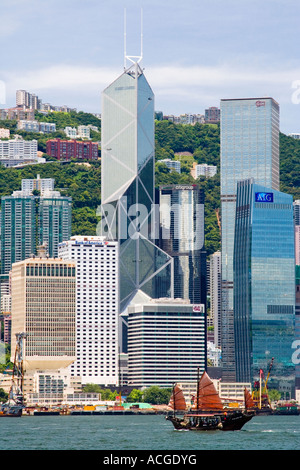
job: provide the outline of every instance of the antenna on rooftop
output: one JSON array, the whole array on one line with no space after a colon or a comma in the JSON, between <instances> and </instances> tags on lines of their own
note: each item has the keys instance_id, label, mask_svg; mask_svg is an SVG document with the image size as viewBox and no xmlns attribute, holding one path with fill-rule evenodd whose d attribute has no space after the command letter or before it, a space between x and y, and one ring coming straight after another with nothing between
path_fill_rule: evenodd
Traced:
<instances>
[{"instance_id":1,"label":"antenna on rooftop","mask_svg":"<svg viewBox=\"0 0 300 470\"><path fill-rule=\"evenodd\" d=\"M143 11L141 8L140 25L141 34L140 41L140 55L138 56L127 55L127 24L126 11L126 7L124 10L124 69L128 68L127 67L127 60L128 60L134 64L136 63L140 63L143 57Z\"/></svg>"}]
</instances>

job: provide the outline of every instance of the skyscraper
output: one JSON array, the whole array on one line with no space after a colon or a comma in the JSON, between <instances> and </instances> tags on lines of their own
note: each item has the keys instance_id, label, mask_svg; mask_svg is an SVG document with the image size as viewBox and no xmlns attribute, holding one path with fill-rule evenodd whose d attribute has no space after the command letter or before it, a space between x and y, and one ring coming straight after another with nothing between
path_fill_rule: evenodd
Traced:
<instances>
[{"instance_id":1,"label":"skyscraper","mask_svg":"<svg viewBox=\"0 0 300 470\"><path fill-rule=\"evenodd\" d=\"M62 259L76 261L76 360L70 367L71 375L81 377L82 383L94 383L106 386L118 384L118 335L119 297L118 274L118 243L112 241L108 242L102 237L77 236L59 244L59 255Z\"/></svg>"},{"instance_id":2,"label":"skyscraper","mask_svg":"<svg viewBox=\"0 0 300 470\"><path fill-rule=\"evenodd\" d=\"M8 278L9 272L13 263L27 258L36 253L36 237L37 233L36 220L36 200L34 195L24 195L19 191L10 196L5 196L1 198L1 275Z\"/></svg>"},{"instance_id":3,"label":"skyscraper","mask_svg":"<svg viewBox=\"0 0 300 470\"><path fill-rule=\"evenodd\" d=\"M247 99L227 99L221 100L221 209L222 231L221 247L222 255L222 363L224 380L235 381L235 355L233 321L233 252L236 193L237 182L249 178L254 178L255 182L271 189L279 190L279 105L273 98L251 98Z\"/></svg>"},{"instance_id":4,"label":"skyscraper","mask_svg":"<svg viewBox=\"0 0 300 470\"><path fill-rule=\"evenodd\" d=\"M191 303L200 304L206 304L206 254L204 246L204 192L196 185L169 185L160 187L160 247L173 258L174 268L174 298L189 299Z\"/></svg>"},{"instance_id":5,"label":"skyscraper","mask_svg":"<svg viewBox=\"0 0 300 470\"><path fill-rule=\"evenodd\" d=\"M295 200L293 204L294 214L294 220L295 240L295 261L296 265L300 265L300 200Z\"/></svg>"},{"instance_id":6,"label":"skyscraper","mask_svg":"<svg viewBox=\"0 0 300 470\"><path fill-rule=\"evenodd\" d=\"M26 332L28 337L25 343L25 360L26 370L39 369L57 369L66 367L75 360L76 295L76 288L75 263L68 260L54 259L41 256L27 259L13 264L12 268L11 283L12 305L12 329L11 340L12 362L16 344L16 333Z\"/></svg>"},{"instance_id":7,"label":"skyscraper","mask_svg":"<svg viewBox=\"0 0 300 470\"><path fill-rule=\"evenodd\" d=\"M72 201L70 197L61 196L59 192L54 190L54 180L50 179L40 179L38 174L37 179L22 180L22 190L13 192L12 196L5 196L1 198L1 275L8 276L12 263L23 260L37 253L37 246L46 244L48 253L50 257L57 257L58 243L71 237L71 207ZM34 194L34 190L40 192Z\"/></svg>"},{"instance_id":8,"label":"skyscraper","mask_svg":"<svg viewBox=\"0 0 300 470\"><path fill-rule=\"evenodd\" d=\"M273 356L274 363L269 384L277 388L284 382L294 389L295 367L292 361L292 344L295 338L295 272L293 216L292 196L254 183L253 179L238 182L237 191L234 250L233 268L234 276L234 318L236 373L237 381L258 381L260 368L265 371Z\"/></svg>"},{"instance_id":9,"label":"skyscraper","mask_svg":"<svg viewBox=\"0 0 300 470\"><path fill-rule=\"evenodd\" d=\"M130 385L142 387L148 387L154 385L162 387L171 387L177 381L188 382L193 382L198 366L202 374L206 367L207 349L206 345L205 306L200 304L196 305L191 304L189 300L175 299L149 299L143 299L141 303L128 307L129 317L128 352L128 380Z\"/></svg>"},{"instance_id":10,"label":"skyscraper","mask_svg":"<svg viewBox=\"0 0 300 470\"><path fill-rule=\"evenodd\" d=\"M155 245L154 179L154 97L153 93L137 60L132 65L125 69L123 74L103 91L102 98L102 135L101 196L102 202L101 211L103 218L101 225L100 233L112 240L118 240L120 245L120 299L121 311L124 311L136 293L140 289L152 298L156 296L157 277L161 276L169 280L169 286L164 293L169 296L171 291L170 287L172 259Z\"/></svg>"}]
</instances>

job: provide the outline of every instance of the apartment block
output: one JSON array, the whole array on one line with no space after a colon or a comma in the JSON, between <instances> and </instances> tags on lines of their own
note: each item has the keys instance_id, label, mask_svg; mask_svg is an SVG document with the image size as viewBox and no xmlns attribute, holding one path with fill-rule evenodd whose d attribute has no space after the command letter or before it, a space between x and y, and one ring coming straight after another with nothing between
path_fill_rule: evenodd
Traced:
<instances>
[{"instance_id":1,"label":"apartment block","mask_svg":"<svg viewBox=\"0 0 300 470\"><path fill-rule=\"evenodd\" d=\"M85 160L98 160L98 143L94 142L79 141L75 140L70 140L52 139L47 141L46 152L49 156L56 158L58 160L65 160L69 161L71 158Z\"/></svg>"},{"instance_id":2,"label":"apartment block","mask_svg":"<svg viewBox=\"0 0 300 470\"><path fill-rule=\"evenodd\" d=\"M32 164L39 163L45 163L45 159L38 156L37 150L38 150L37 144L37 140L32 140L28 141L24 140L19 136L17 136L13 139L9 140L0 140L0 162L3 166L8 167L12 167L20 165Z\"/></svg>"},{"instance_id":3,"label":"apartment block","mask_svg":"<svg viewBox=\"0 0 300 470\"><path fill-rule=\"evenodd\" d=\"M203 164L197 164L195 161L191 170L191 175L192 175L194 179L196 179L200 176L204 176L206 178L213 177L217 172L217 166L213 165L209 165L205 163Z\"/></svg>"},{"instance_id":4,"label":"apartment block","mask_svg":"<svg viewBox=\"0 0 300 470\"><path fill-rule=\"evenodd\" d=\"M56 131L56 124L54 123L42 122L35 120L29 121L31 120L19 120L17 126L18 130L24 130L28 132L34 132L51 133Z\"/></svg>"}]
</instances>

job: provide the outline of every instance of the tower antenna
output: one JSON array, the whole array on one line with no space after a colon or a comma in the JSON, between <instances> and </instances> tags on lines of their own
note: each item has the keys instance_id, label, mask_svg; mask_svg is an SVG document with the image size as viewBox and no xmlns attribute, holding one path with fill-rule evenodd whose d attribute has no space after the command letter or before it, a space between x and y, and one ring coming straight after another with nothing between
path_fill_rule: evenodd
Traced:
<instances>
[{"instance_id":1,"label":"tower antenna","mask_svg":"<svg viewBox=\"0 0 300 470\"><path fill-rule=\"evenodd\" d=\"M141 15L140 20L141 24L140 27L141 31L140 46L140 55L138 56L127 55L127 24L126 11L126 7L124 10L124 69L126 69L127 65L127 60L135 64L136 63L140 63L143 58L143 11L141 7Z\"/></svg>"},{"instance_id":2,"label":"tower antenna","mask_svg":"<svg viewBox=\"0 0 300 470\"><path fill-rule=\"evenodd\" d=\"M124 69L126 69L126 55L127 57L126 48L127 35L126 28L126 7L124 10Z\"/></svg>"}]
</instances>

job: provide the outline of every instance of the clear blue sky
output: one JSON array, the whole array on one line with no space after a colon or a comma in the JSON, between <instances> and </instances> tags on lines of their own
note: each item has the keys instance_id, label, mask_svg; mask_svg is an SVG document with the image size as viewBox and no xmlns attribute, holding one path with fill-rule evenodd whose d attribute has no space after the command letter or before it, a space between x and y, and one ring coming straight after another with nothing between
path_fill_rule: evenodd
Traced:
<instances>
[{"instance_id":1,"label":"clear blue sky","mask_svg":"<svg viewBox=\"0 0 300 470\"><path fill-rule=\"evenodd\" d=\"M124 7L127 13L127 54L140 55L140 11L143 10L143 64L146 76L155 93L156 109L168 114L201 113L209 106L219 106L221 98L234 98L271 96L279 102L281 111L281 132L300 132L300 43L299 36L300 2L296 0L129 0L122 2L118 0L0 0L0 29L1 59L0 78L6 89L5 103L0 103L1 108L15 105L15 89L25 89L36 94L45 102L57 105L66 104L77 109L92 112L101 112L101 91L123 72L124 56Z\"/></svg>"}]
</instances>

